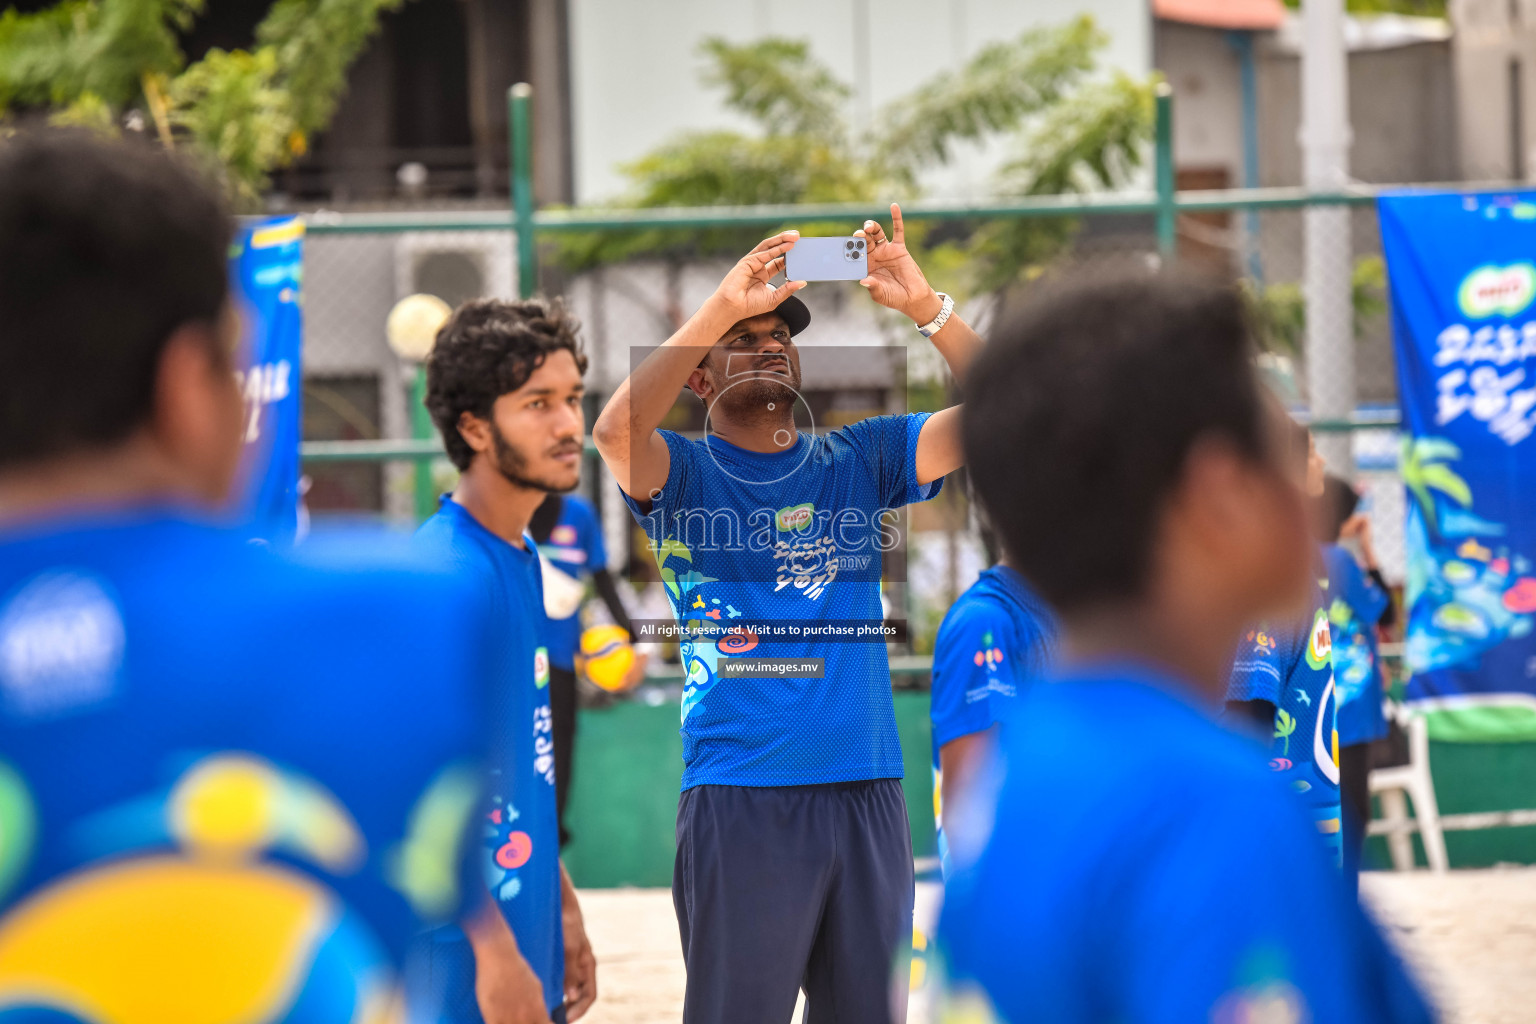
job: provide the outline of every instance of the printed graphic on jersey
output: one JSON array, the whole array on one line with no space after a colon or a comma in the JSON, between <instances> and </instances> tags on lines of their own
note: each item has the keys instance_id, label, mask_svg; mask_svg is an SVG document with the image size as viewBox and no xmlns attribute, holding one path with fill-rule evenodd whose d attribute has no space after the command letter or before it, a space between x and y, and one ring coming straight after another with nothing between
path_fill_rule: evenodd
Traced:
<instances>
[{"instance_id":1,"label":"printed graphic on jersey","mask_svg":"<svg viewBox=\"0 0 1536 1024\"><path fill-rule=\"evenodd\" d=\"M184 1018L190 1005L208 1022L383 1020L396 994L387 954L369 927L319 881L264 856L271 851L312 863L337 876L355 874L369 855L367 842L351 814L322 785L243 752L221 752L195 762L161 793L148 793L75 823L63 838L66 845L91 855L91 863L31 893L0 917L0 1018L136 1024ZM15 786L0 779L0 819L15 819ZM454 893L437 893L438 908L456 906ZM428 813L452 835L462 825ZM0 868L13 848L8 838L0 851Z\"/></svg>"},{"instance_id":2,"label":"printed graphic on jersey","mask_svg":"<svg viewBox=\"0 0 1536 1024\"><path fill-rule=\"evenodd\" d=\"M1330 665L1332 646L1328 615L1322 608L1315 612L1306 651L1307 662L1314 669L1321 669Z\"/></svg>"}]
</instances>

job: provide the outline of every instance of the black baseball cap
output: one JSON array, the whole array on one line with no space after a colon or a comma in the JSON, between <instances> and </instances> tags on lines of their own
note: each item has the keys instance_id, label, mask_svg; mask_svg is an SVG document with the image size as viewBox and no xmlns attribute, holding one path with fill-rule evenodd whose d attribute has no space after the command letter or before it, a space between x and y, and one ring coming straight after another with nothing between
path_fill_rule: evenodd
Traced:
<instances>
[{"instance_id":1,"label":"black baseball cap","mask_svg":"<svg viewBox=\"0 0 1536 1024\"><path fill-rule=\"evenodd\" d=\"M811 319L811 314L804 302L795 295L791 295L778 305L774 311L782 317L788 327L791 336L797 335L807 328Z\"/></svg>"}]
</instances>

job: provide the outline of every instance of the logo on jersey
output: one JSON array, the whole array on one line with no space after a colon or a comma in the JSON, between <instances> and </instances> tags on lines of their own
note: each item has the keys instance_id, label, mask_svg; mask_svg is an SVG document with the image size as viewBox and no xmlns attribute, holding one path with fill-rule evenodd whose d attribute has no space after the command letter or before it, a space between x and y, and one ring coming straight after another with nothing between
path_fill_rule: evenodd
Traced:
<instances>
[{"instance_id":1,"label":"logo on jersey","mask_svg":"<svg viewBox=\"0 0 1536 1024\"><path fill-rule=\"evenodd\" d=\"M1319 609L1315 613L1306 651L1306 662L1314 669L1321 669L1330 664L1332 645L1328 616L1324 610Z\"/></svg>"},{"instance_id":2,"label":"logo on jersey","mask_svg":"<svg viewBox=\"0 0 1536 1024\"><path fill-rule=\"evenodd\" d=\"M790 506L778 510L775 516L775 527L780 532L804 532L815 520L815 509L812 503L807 502L798 505Z\"/></svg>"},{"instance_id":3,"label":"logo on jersey","mask_svg":"<svg viewBox=\"0 0 1536 1024\"><path fill-rule=\"evenodd\" d=\"M547 686L550 680L550 668L547 648L541 646L535 650L533 663L535 684L537 688L541 689Z\"/></svg>"},{"instance_id":4,"label":"logo on jersey","mask_svg":"<svg viewBox=\"0 0 1536 1024\"><path fill-rule=\"evenodd\" d=\"M993 633L989 630L982 636L982 647L974 653L973 662L978 667L985 667L989 673L995 672L1003 660L1003 652L995 643Z\"/></svg>"},{"instance_id":5,"label":"logo on jersey","mask_svg":"<svg viewBox=\"0 0 1536 1024\"><path fill-rule=\"evenodd\" d=\"M0 612L0 693L11 713L32 717L58 714L105 700L115 688L125 645L125 629L117 606L100 583L91 577L66 572L42 574L25 585Z\"/></svg>"},{"instance_id":6,"label":"logo on jersey","mask_svg":"<svg viewBox=\"0 0 1536 1024\"><path fill-rule=\"evenodd\" d=\"M553 527L549 538L552 544L560 546L574 546L577 542L577 532L574 526L567 524L563 524Z\"/></svg>"}]
</instances>

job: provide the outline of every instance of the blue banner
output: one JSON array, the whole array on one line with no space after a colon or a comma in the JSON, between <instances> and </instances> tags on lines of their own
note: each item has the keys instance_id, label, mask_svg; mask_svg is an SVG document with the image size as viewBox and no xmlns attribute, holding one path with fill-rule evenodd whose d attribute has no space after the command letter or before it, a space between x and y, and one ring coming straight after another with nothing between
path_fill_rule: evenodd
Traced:
<instances>
[{"instance_id":1,"label":"blue banner","mask_svg":"<svg viewBox=\"0 0 1536 1024\"><path fill-rule=\"evenodd\" d=\"M1380 227L1390 280L1393 329L1404 429L1401 467L1407 498L1407 656L1412 675L1408 697L1434 700L1448 708L1528 702L1536 686L1536 382L1536 191L1510 194L1408 193L1383 196L1379 202ZM1510 695L1506 701L1481 700L1471 695Z\"/></svg>"},{"instance_id":2,"label":"blue banner","mask_svg":"<svg viewBox=\"0 0 1536 1024\"><path fill-rule=\"evenodd\" d=\"M302 321L301 304L303 221L297 217L281 217L242 222L231 250L230 267L244 329L239 378L245 408L246 446L240 477L239 511L258 535L274 540L292 540L298 528L301 418L300 404Z\"/></svg>"}]
</instances>

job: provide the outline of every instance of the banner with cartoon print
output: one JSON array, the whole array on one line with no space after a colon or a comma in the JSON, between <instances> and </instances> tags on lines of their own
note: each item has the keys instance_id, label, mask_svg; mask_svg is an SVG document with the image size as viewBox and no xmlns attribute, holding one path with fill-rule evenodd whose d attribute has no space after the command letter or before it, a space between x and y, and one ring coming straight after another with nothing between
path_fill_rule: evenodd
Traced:
<instances>
[{"instance_id":1,"label":"banner with cartoon print","mask_svg":"<svg viewBox=\"0 0 1536 1024\"><path fill-rule=\"evenodd\" d=\"M304 221L297 216L251 219L240 224L229 257L236 307L243 324L243 347L239 355L238 377L245 406L245 452L241 469L238 511L258 535L270 539L293 540L298 529L301 431L300 379L302 332L301 294Z\"/></svg>"},{"instance_id":2,"label":"banner with cartoon print","mask_svg":"<svg viewBox=\"0 0 1536 1024\"><path fill-rule=\"evenodd\" d=\"M1393 329L1404 429L1401 467L1408 508L1407 657L1412 676L1407 696L1451 709L1516 712L1520 718L1536 719L1536 434L1536 191L1512 193L1395 193L1379 199L1380 226L1390 279ZM1496 732L1498 715L1482 716L1486 725Z\"/></svg>"}]
</instances>

